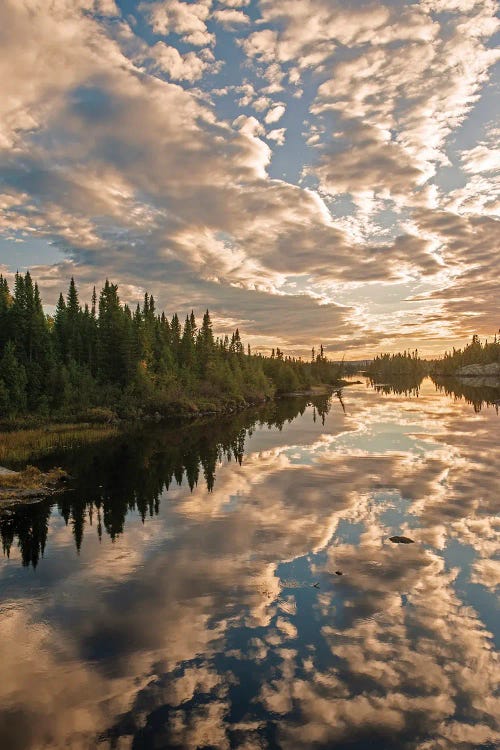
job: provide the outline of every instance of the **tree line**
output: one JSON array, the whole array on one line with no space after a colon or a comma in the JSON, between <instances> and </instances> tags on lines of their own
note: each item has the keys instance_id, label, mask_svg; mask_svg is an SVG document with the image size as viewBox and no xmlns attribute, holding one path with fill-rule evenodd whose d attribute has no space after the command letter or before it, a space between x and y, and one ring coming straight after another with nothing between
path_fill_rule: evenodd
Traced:
<instances>
[{"instance_id":1,"label":"tree line","mask_svg":"<svg viewBox=\"0 0 500 750\"><path fill-rule=\"evenodd\" d=\"M500 362L500 338L496 335L490 340L481 341L478 335L474 334L469 344L462 348L454 348L450 351L446 351L442 358L425 360L421 359L417 350L394 354L382 354L375 357L366 369L366 373L374 380L398 377L422 377L428 374L448 376L453 375L463 366L474 364L482 365Z\"/></svg>"},{"instance_id":2,"label":"tree line","mask_svg":"<svg viewBox=\"0 0 500 750\"><path fill-rule=\"evenodd\" d=\"M476 333L472 338L471 342L463 348L455 349L449 352L445 352L443 358L433 361L432 372L437 375L453 375L460 368L467 365L476 364L482 365L500 362L500 339L496 334L490 342L486 339L483 343Z\"/></svg>"},{"instance_id":3,"label":"tree line","mask_svg":"<svg viewBox=\"0 0 500 750\"><path fill-rule=\"evenodd\" d=\"M316 383L336 382L340 367L328 361L321 346L317 354L313 348L310 362L286 355L277 347L270 356L252 352L250 346L244 347L238 328L229 336L215 336L209 311L205 311L200 324L192 311L182 323L176 312L169 318L157 309L153 295L146 293L142 302L133 309L120 300L118 286L107 279L99 294L94 289L90 304L81 304L78 289L72 277L66 295L60 294L53 316L45 314L38 285L28 273L16 274L12 291L6 278L0 275L0 418L14 418L29 414L43 417L85 414L95 421L115 413L124 418L135 418L150 414L166 415L200 410L217 411L260 401L278 394L307 388Z\"/></svg>"},{"instance_id":4,"label":"tree line","mask_svg":"<svg viewBox=\"0 0 500 750\"><path fill-rule=\"evenodd\" d=\"M366 370L367 374L374 380L396 377L409 378L422 377L429 372L429 363L419 357L418 350L394 354L382 354L374 358Z\"/></svg>"}]
</instances>

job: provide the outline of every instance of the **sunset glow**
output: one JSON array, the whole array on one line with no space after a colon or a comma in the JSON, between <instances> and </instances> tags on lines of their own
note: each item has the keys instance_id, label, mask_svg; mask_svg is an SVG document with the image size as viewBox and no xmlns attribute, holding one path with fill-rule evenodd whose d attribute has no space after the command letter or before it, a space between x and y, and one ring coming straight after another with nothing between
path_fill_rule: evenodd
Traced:
<instances>
[{"instance_id":1,"label":"sunset glow","mask_svg":"<svg viewBox=\"0 0 500 750\"><path fill-rule=\"evenodd\" d=\"M465 342L473 333L489 337L498 330L499 226L498 80L495 76L499 22L495 0L385 0L157 0L3 0L0 13L0 271L10 279L17 270L31 269L49 311L73 275L85 301L106 277L119 284L121 299L135 304L148 290L167 313L210 310L216 331L224 334L238 326L245 342L266 350L277 345L290 353L309 354L311 341L323 342L329 356L370 357L378 352L417 348L426 356Z\"/></svg>"}]
</instances>

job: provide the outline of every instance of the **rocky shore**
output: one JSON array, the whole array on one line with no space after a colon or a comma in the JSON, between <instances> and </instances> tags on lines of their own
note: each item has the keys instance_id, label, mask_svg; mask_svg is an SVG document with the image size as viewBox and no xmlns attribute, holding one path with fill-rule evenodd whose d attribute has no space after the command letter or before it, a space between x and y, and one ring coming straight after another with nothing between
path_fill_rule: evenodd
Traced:
<instances>
[{"instance_id":1,"label":"rocky shore","mask_svg":"<svg viewBox=\"0 0 500 750\"><path fill-rule=\"evenodd\" d=\"M454 376L461 378L495 378L500 379L500 362L493 362L495 363L483 364L472 364L460 367Z\"/></svg>"}]
</instances>

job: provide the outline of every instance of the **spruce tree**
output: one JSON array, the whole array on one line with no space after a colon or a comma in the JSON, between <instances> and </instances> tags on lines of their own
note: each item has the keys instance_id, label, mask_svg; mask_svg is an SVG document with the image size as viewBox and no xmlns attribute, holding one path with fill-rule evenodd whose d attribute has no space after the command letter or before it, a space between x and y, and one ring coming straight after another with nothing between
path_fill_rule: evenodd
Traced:
<instances>
[{"instance_id":1,"label":"spruce tree","mask_svg":"<svg viewBox=\"0 0 500 750\"><path fill-rule=\"evenodd\" d=\"M121 332L121 310L117 293L117 287L106 279L105 284L100 294L99 305L97 347L98 373L100 379L104 382L121 382L123 375L118 343Z\"/></svg>"},{"instance_id":2,"label":"spruce tree","mask_svg":"<svg viewBox=\"0 0 500 750\"><path fill-rule=\"evenodd\" d=\"M181 336L181 328L179 319L177 313L174 313L171 320L170 330L171 336L171 346L173 355L176 362L179 363L179 355Z\"/></svg>"},{"instance_id":3,"label":"spruce tree","mask_svg":"<svg viewBox=\"0 0 500 750\"><path fill-rule=\"evenodd\" d=\"M205 375L209 366L210 361L213 360L215 353L215 344L213 335L211 319L207 309L203 317L202 325L198 334L197 345L197 352L200 371L202 375Z\"/></svg>"},{"instance_id":4,"label":"spruce tree","mask_svg":"<svg viewBox=\"0 0 500 750\"><path fill-rule=\"evenodd\" d=\"M14 342L16 355L23 364L26 360L26 342L27 324L25 284L23 276L17 272L15 276L13 300L9 315L10 319L11 339Z\"/></svg>"},{"instance_id":5,"label":"spruce tree","mask_svg":"<svg viewBox=\"0 0 500 750\"><path fill-rule=\"evenodd\" d=\"M72 276L67 295L65 317L65 328L64 332L65 342L65 360L67 364L71 359L78 363L82 361L83 346L82 337L82 313L79 302L78 294L74 279Z\"/></svg>"},{"instance_id":6,"label":"spruce tree","mask_svg":"<svg viewBox=\"0 0 500 750\"><path fill-rule=\"evenodd\" d=\"M67 358L66 333L66 303L62 293L60 293L56 306L54 320L54 326L53 330L55 342L55 346L57 357L60 361L65 362Z\"/></svg>"},{"instance_id":7,"label":"spruce tree","mask_svg":"<svg viewBox=\"0 0 500 750\"><path fill-rule=\"evenodd\" d=\"M192 326L191 317L186 316L180 347L179 361L180 365L189 369L193 367L196 355L194 333Z\"/></svg>"}]
</instances>

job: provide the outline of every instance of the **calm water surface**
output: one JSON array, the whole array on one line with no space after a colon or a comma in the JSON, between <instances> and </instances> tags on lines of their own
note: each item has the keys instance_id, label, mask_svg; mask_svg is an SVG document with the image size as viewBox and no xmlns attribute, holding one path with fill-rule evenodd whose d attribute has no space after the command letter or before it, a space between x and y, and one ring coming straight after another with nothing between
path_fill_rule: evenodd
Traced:
<instances>
[{"instance_id":1,"label":"calm water surface","mask_svg":"<svg viewBox=\"0 0 500 750\"><path fill-rule=\"evenodd\" d=\"M497 647L500 639L497 587L500 582L500 419L496 405L424 382L419 392L376 390L364 384L345 388L340 401L293 399L205 425L147 429L139 433L53 456L46 463L67 466L73 485L55 500L0 515L4 554L0 561L0 748L7 750L59 749L264 748L324 748L358 750L462 750L500 747ZM414 544L392 544L389 536L408 535Z\"/></svg>"}]
</instances>

